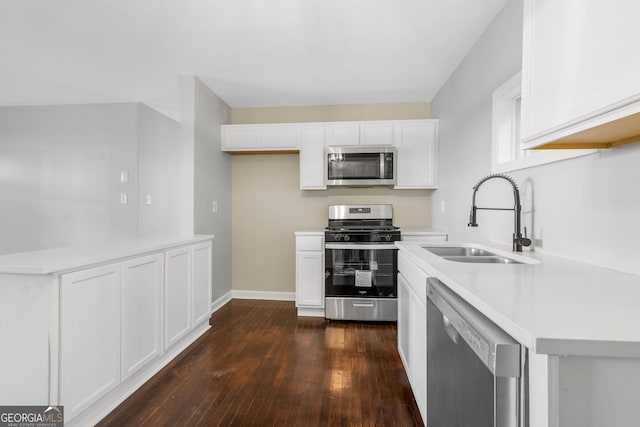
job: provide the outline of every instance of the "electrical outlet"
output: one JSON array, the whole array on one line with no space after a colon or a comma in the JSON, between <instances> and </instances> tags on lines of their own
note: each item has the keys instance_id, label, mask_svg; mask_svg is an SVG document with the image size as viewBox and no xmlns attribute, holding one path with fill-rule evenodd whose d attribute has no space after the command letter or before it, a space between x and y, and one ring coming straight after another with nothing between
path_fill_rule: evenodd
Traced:
<instances>
[{"instance_id":1,"label":"electrical outlet","mask_svg":"<svg viewBox=\"0 0 640 427\"><path fill-rule=\"evenodd\" d=\"M127 183L129 180L129 176L128 171L124 170L122 172L121 170L120 179L121 183Z\"/></svg>"},{"instance_id":2,"label":"electrical outlet","mask_svg":"<svg viewBox=\"0 0 640 427\"><path fill-rule=\"evenodd\" d=\"M218 203L217 201L213 201L212 204L212 211L213 213L217 213L218 211Z\"/></svg>"},{"instance_id":3,"label":"electrical outlet","mask_svg":"<svg viewBox=\"0 0 640 427\"><path fill-rule=\"evenodd\" d=\"M152 201L151 195L147 194L149 195L146 195L145 200L145 204L147 205L151 205Z\"/></svg>"},{"instance_id":4,"label":"electrical outlet","mask_svg":"<svg viewBox=\"0 0 640 427\"><path fill-rule=\"evenodd\" d=\"M121 193L120 196L120 203L124 205L125 204L127 204L128 200L127 194L125 193Z\"/></svg>"}]
</instances>

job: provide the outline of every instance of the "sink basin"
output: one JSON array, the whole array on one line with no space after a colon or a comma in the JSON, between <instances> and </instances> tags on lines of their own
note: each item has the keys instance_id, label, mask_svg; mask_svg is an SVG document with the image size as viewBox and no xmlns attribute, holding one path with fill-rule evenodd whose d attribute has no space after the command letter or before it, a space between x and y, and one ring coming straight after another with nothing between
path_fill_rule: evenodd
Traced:
<instances>
[{"instance_id":1,"label":"sink basin","mask_svg":"<svg viewBox=\"0 0 640 427\"><path fill-rule=\"evenodd\" d=\"M478 248L457 246L453 246L431 247L425 246L424 249L436 255L443 257L467 257L490 256L495 256L495 254L486 250Z\"/></svg>"},{"instance_id":2,"label":"sink basin","mask_svg":"<svg viewBox=\"0 0 640 427\"><path fill-rule=\"evenodd\" d=\"M450 261L469 263L479 263L502 264L522 264L522 262L500 256L479 256L442 256L443 259Z\"/></svg>"}]
</instances>

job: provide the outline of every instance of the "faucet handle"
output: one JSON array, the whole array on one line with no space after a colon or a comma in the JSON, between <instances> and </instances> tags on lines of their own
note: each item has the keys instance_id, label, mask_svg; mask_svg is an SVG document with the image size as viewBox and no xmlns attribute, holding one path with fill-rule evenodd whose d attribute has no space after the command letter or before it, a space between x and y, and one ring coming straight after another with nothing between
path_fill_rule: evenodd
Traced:
<instances>
[{"instance_id":1,"label":"faucet handle","mask_svg":"<svg viewBox=\"0 0 640 427\"><path fill-rule=\"evenodd\" d=\"M531 239L527 238L527 227L524 227L524 238L523 236L520 240L522 246L526 246L527 247L531 245L532 243Z\"/></svg>"}]
</instances>

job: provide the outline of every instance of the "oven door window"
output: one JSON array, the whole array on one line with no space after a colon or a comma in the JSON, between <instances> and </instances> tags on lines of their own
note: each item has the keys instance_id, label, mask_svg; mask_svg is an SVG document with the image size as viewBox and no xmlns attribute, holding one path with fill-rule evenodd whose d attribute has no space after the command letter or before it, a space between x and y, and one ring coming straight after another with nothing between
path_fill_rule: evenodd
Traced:
<instances>
[{"instance_id":1,"label":"oven door window","mask_svg":"<svg viewBox=\"0 0 640 427\"><path fill-rule=\"evenodd\" d=\"M326 271L325 276L326 283L325 292L326 296L395 297L397 293L396 267L397 263L397 249L326 249L325 258Z\"/></svg>"},{"instance_id":2,"label":"oven door window","mask_svg":"<svg viewBox=\"0 0 640 427\"><path fill-rule=\"evenodd\" d=\"M380 153L328 153L328 180L357 179L381 179L381 158ZM382 168L385 168L383 163Z\"/></svg>"}]
</instances>

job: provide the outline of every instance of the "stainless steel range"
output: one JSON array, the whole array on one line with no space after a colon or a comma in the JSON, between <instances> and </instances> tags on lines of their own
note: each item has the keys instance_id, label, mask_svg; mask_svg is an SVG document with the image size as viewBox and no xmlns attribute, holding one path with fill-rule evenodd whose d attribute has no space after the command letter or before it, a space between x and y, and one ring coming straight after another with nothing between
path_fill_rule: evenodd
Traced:
<instances>
[{"instance_id":1,"label":"stainless steel range","mask_svg":"<svg viewBox=\"0 0 640 427\"><path fill-rule=\"evenodd\" d=\"M325 229L325 314L326 319L370 321L397 321L397 249L393 243L400 240L400 231L398 227L393 226L393 212L392 205L330 205L328 215L328 225Z\"/></svg>"}]
</instances>

